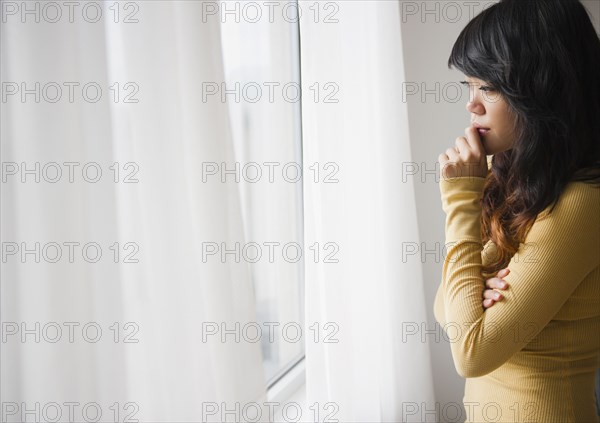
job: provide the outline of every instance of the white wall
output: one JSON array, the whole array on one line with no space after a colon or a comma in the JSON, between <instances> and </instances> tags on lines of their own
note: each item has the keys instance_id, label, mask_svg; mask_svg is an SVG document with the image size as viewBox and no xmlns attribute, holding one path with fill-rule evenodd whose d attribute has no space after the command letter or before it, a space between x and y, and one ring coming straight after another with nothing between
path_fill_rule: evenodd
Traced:
<instances>
[{"instance_id":1,"label":"white wall","mask_svg":"<svg viewBox=\"0 0 600 423\"><path fill-rule=\"evenodd\" d=\"M447 70L447 61L453 44L460 32L472 17L491 5L495 1L475 2L429 1L401 1L403 25L402 30L406 68L406 83L427 84L425 88L440 92L439 102L432 93L423 99L419 95L407 95L412 151L420 170L412 179L415 185L421 241L427 249L441 248L444 242L444 216L441 206L439 190L433 174L426 174L423 170L423 163L430 169L434 169L438 154L453 144L456 137L462 135L465 127L469 126L470 117L464 106L467 100L465 91L459 101L454 103L455 91L449 89L444 97L443 85L461 80L462 74L454 70ZM427 340L431 346L436 392L436 401L441 405L452 403L461 404L464 390L464 381L455 371L448 343L443 341L437 342L431 335ZM423 273L426 284L426 297L429 308L429 328L436 328L433 313L433 304L441 273L441 257L436 259L432 254L423 258ZM592 13L597 32L600 32L600 0L589 0L583 2ZM440 90L435 90L435 82L440 82Z\"/></svg>"}]
</instances>

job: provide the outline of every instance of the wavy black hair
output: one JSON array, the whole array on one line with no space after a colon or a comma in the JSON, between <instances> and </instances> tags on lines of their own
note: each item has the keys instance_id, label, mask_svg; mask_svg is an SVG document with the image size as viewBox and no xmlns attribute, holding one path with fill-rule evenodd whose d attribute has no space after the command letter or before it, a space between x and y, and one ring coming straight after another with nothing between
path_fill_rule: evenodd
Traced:
<instances>
[{"instance_id":1,"label":"wavy black hair","mask_svg":"<svg viewBox=\"0 0 600 423\"><path fill-rule=\"evenodd\" d=\"M462 31L454 45L448 63L449 68L455 67L467 76L483 80L500 94L515 117L517 136L512 149L493 155L491 170L486 179L482 203L481 233L484 244L491 239L497 246L498 254L491 264L482 268L482 274L489 278L508 265L539 213L549 207L551 212L567 184L573 180L600 185L600 39L583 4L577 0L501 0L474 17Z\"/></svg>"}]
</instances>

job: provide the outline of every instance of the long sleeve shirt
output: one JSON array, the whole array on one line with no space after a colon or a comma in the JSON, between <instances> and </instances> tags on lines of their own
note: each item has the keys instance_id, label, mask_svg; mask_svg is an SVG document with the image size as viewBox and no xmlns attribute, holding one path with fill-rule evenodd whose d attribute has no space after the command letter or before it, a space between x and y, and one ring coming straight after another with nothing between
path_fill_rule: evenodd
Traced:
<instances>
[{"instance_id":1,"label":"long sleeve shirt","mask_svg":"<svg viewBox=\"0 0 600 423\"><path fill-rule=\"evenodd\" d=\"M484 247L480 234L481 200L485 179L481 177L461 177L450 180L440 179L442 207L446 214L445 235L447 252L442 269L442 278L435 300L434 313L450 344L453 361L457 372L467 379L463 401L467 412L467 422L486 421L599 422L594 395L595 375L600 363L600 187L581 182L572 182L567 185L552 213L547 209L539 214L518 251L507 266L511 272L504 278L509 288L501 291L504 298L486 310L482 305L485 281L481 274L482 264L490 262L495 256L495 245L490 240ZM499 421L491 418L489 406L493 403L500 411Z\"/></svg>"}]
</instances>

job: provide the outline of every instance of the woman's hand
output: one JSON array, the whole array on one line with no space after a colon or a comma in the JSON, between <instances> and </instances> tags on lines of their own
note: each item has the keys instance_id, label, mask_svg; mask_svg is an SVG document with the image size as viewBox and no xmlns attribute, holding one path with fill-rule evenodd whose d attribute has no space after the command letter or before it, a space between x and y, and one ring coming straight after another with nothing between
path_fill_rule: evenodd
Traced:
<instances>
[{"instance_id":1,"label":"woman's hand","mask_svg":"<svg viewBox=\"0 0 600 423\"><path fill-rule=\"evenodd\" d=\"M486 285L487 289L483 292L483 307L487 309L493 306L495 302L499 301L503 298L502 294L493 289L505 289L509 286L502 278L508 275L511 271L507 268L501 270L497 273L497 277L488 279L486 281Z\"/></svg>"},{"instance_id":2,"label":"woman's hand","mask_svg":"<svg viewBox=\"0 0 600 423\"><path fill-rule=\"evenodd\" d=\"M478 177L486 178L488 171L488 167L486 153L482 145L480 137L476 128L471 126L465 129L466 137L458 137L455 142L455 146L447 149L445 153L438 155L438 162L440 163L441 177L445 179L449 179L463 176Z\"/></svg>"}]
</instances>

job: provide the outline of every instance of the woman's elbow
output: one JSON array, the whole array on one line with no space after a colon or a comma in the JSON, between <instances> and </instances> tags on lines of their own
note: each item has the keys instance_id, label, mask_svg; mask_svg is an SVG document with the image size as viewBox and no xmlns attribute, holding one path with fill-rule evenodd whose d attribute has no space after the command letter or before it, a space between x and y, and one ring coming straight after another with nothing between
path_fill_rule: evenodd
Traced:
<instances>
[{"instance_id":1,"label":"woman's elbow","mask_svg":"<svg viewBox=\"0 0 600 423\"><path fill-rule=\"evenodd\" d=\"M463 352L459 352L453 351L453 359L456 371L462 378L473 378L485 376L500 367L503 364L491 359L485 359L481 357L476 357L471 354L465 354L463 349Z\"/></svg>"},{"instance_id":2,"label":"woman's elbow","mask_svg":"<svg viewBox=\"0 0 600 423\"><path fill-rule=\"evenodd\" d=\"M455 367L457 372L461 377L466 378L475 378L484 376L492 372L494 370L482 366L474 365L458 365L457 366L455 362Z\"/></svg>"}]
</instances>

